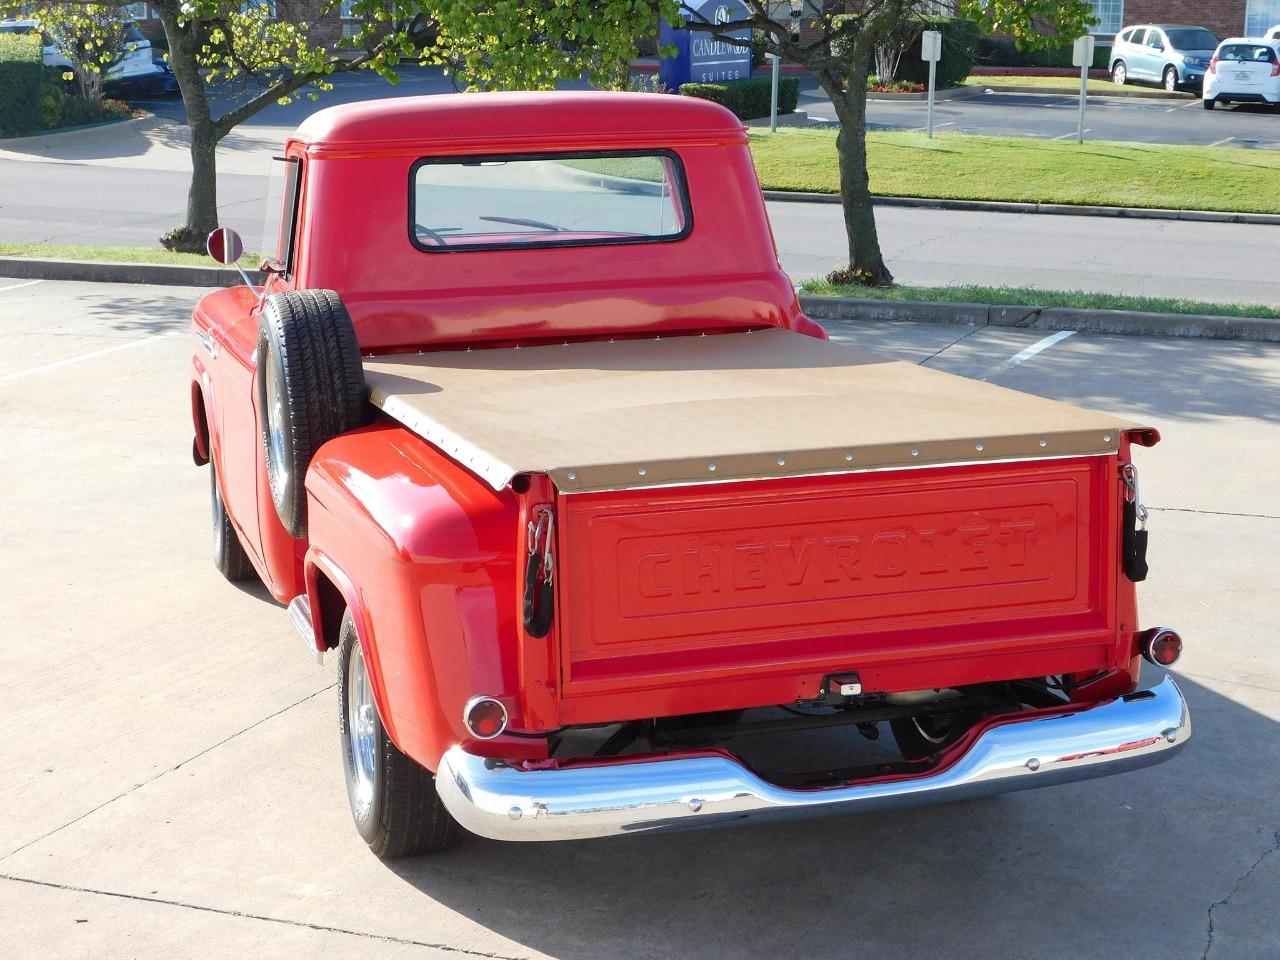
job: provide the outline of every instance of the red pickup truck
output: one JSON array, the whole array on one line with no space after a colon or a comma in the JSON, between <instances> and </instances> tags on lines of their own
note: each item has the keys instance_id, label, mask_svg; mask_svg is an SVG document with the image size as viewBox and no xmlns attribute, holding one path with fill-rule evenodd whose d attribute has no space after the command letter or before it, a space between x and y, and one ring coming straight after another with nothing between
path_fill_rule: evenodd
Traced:
<instances>
[{"instance_id":1,"label":"red pickup truck","mask_svg":"<svg viewBox=\"0 0 1280 960\"><path fill-rule=\"evenodd\" d=\"M195 308L191 393L196 464L210 464L215 562L230 580L259 577L289 612L313 655L338 654L341 744L349 798L359 833L382 858L440 850L463 828L490 838L544 841L842 812L1034 787L1128 770L1168 758L1191 734L1185 702L1172 678L1138 690L1141 659L1168 667L1182 648L1174 630L1139 627L1134 584L1145 576L1145 520L1131 451L1159 440L1143 425L836 345L803 312L780 266L742 124L721 107L686 97L587 93L440 95L339 106L316 113L288 140L280 164L279 226L263 266L265 281L209 293ZM754 745L779 733L813 745L845 731L838 756L805 763L809 750L759 751ZM215 260L236 262L240 238L222 229L209 238Z\"/></svg>"}]
</instances>

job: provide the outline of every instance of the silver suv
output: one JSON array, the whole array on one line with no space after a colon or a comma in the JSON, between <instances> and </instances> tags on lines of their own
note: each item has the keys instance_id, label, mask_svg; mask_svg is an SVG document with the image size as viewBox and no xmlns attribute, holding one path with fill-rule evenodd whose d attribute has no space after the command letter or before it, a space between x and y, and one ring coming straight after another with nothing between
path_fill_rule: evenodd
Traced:
<instances>
[{"instance_id":1,"label":"silver suv","mask_svg":"<svg viewBox=\"0 0 1280 960\"><path fill-rule=\"evenodd\" d=\"M1202 27L1166 24L1148 24L1126 27L1116 35L1111 54L1111 74L1113 82L1120 86L1131 81L1142 81L1160 84L1171 93L1183 87L1199 88L1202 84L1207 67L1220 41L1212 32Z\"/></svg>"}]
</instances>

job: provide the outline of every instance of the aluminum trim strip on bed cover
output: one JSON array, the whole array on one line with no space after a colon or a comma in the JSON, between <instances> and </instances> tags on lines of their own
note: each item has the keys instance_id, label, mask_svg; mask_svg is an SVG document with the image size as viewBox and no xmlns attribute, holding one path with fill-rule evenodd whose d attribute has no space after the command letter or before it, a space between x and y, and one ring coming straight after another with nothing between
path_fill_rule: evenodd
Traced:
<instances>
[{"instance_id":1,"label":"aluminum trim strip on bed cover","mask_svg":"<svg viewBox=\"0 0 1280 960\"><path fill-rule=\"evenodd\" d=\"M979 462L1116 453L1122 432L1143 428L1134 422L782 330L387 355L364 360L372 403L501 490L519 473L547 473L562 491L590 491Z\"/></svg>"}]
</instances>

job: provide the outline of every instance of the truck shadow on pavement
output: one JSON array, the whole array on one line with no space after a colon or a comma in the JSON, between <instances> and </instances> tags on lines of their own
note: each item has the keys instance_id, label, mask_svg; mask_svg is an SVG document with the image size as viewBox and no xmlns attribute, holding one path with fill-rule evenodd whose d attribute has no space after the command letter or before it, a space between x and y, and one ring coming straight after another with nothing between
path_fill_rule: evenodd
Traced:
<instances>
[{"instance_id":1,"label":"truck shadow on pavement","mask_svg":"<svg viewBox=\"0 0 1280 960\"><path fill-rule=\"evenodd\" d=\"M439 903L538 954L573 960L616 958L764 958L826 955L918 958L1201 957L1213 926L1214 956L1272 956L1252 949L1280 942L1280 915L1270 908L1280 890L1280 810L1275 781L1280 745L1276 721L1192 680L1179 677L1193 716L1193 740L1167 763L1127 775L961 803L801 822L562 844L503 844L470 837L446 855L391 864L393 872Z\"/></svg>"}]
</instances>

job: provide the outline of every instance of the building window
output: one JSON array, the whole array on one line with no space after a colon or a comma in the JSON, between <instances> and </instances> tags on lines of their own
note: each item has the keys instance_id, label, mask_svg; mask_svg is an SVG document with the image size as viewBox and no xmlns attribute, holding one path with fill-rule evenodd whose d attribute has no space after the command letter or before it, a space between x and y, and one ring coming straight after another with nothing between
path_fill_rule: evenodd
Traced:
<instances>
[{"instance_id":1,"label":"building window","mask_svg":"<svg viewBox=\"0 0 1280 960\"><path fill-rule=\"evenodd\" d=\"M1124 17L1124 0L1090 0L1093 11L1097 24L1090 29L1092 33L1098 35L1113 35L1122 28Z\"/></svg>"},{"instance_id":2,"label":"building window","mask_svg":"<svg viewBox=\"0 0 1280 960\"><path fill-rule=\"evenodd\" d=\"M128 18L136 21L148 19L148 5L145 3L132 3L124 6L123 8Z\"/></svg>"},{"instance_id":3,"label":"building window","mask_svg":"<svg viewBox=\"0 0 1280 960\"><path fill-rule=\"evenodd\" d=\"M1263 36L1272 26L1280 24L1280 0L1248 0L1246 7L1245 35L1249 37Z\"/></svg>"}]
</instances>

